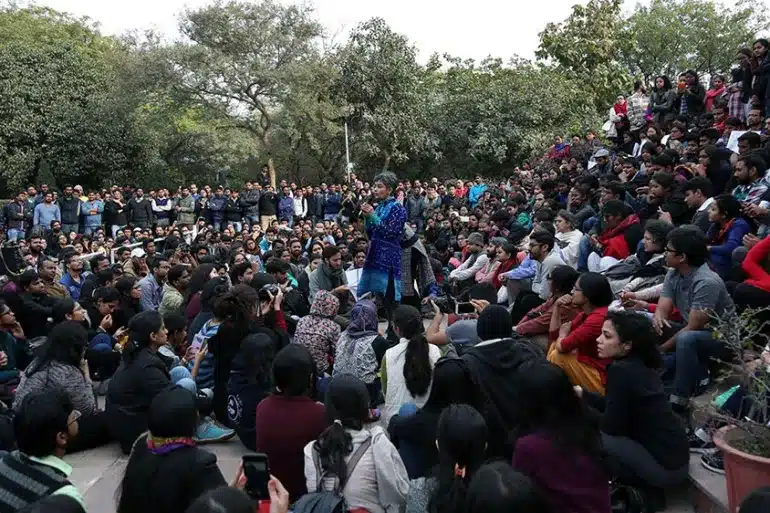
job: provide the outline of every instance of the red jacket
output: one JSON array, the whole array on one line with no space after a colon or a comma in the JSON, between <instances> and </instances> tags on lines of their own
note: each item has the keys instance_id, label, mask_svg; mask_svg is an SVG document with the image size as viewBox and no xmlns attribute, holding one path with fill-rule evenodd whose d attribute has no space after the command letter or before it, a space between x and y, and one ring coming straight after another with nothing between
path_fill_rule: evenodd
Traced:
<instances>
[{"instance_id":1,"label":"red jacket","mask_svg":"<svg viewBox=\"0 0 770 513\"><path fill-rule=\"evenodd\" d=\"M767 260L770 253L770 237L766 237L760 241L753 247L749 251L742 264L742 268L748 276L745 283L754 287L770 292L770 274L762 267Z\"/></svg>"},{"instance_id":2,"label":"red jacket","mask_svg":"<svg viewBox=\"0 0 770 513\"><path fill-rule=\"evenodd\" d=\"M509 271L513 269L517 264L518 260L515 255L513 257L501 263L500 267L496 271L496 273L492 280L493 286L498 290L502 285L499 278L500 275Z\"/></svg>"},{"instance_id":3,"label":"red jacket","mask_svg":"<svg viewBox=\"0 0 770 513\"><path fill-rule=\"evenodd\" d=\"M602 383L606 383L606 368L612 360L599 358L597 352L597 340L601 333L602 326L608 311L608 307L598 307L588 314L581 312L572 320L570 332L561 342L562 352L567 353L577 349L577 360L598 370L602 378ZM550 332L551 341L555 341L558 337L558 331Z\"/></svg>"},{"instance_id":4,"label":"red jacket","mask_svg":"<svg viewBox=\"0 0 770 513\"><path fill-rule=\"evenodd\" d=\"M605 232L599 236L599 241L603 248L603 256L613 257L619 260L623 260L632 254L637 248L630 248L625 233L629 228L641 229L639 218L636 214L632 214L624 219L618 226Z\"/></svg>"}]
</instances>

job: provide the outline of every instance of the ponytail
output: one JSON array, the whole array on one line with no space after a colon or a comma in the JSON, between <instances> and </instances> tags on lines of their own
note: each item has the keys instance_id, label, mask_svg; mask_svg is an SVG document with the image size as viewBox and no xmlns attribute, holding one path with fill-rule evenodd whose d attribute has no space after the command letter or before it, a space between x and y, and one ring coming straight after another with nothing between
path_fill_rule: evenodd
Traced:
<instances>
[{"instance_id":1,"label":"ponytail","mask_svg":"<svg viewBox=\"0 0 770 513\"><path fill-rule=\"evenodd\" d=\"M136 315L130 320L128 325L129 333L129 340L122 353L122 357L125 362L132 362L140 350L150 345L150 335L159 331L163 326L163 320L161 316L157 311L152 310L142 312Z\"/></svg>"},{"instance_id":2,"label":"ponytail","mask_svg":"<svg viewBox=\"0 0 770 513\"><path fill-rule=\"evenodd\" d=\"M347 431L341 420L335 420L331 425L324 430L313 445L313 450L317 452L320 460L320 466L318 479L321 479L324 474L330 474L337 477L341 483L347 482L347 466L344 458L353 451L353 446L352 436Z\"/></svg>"},{"instance_id":3,"label":"ponytail","mask_svg":"<svg viewBox=\"0 0 770 513\"><path fill-rule=\"evenodd\" d=\"M405 361L403 369L403 374L407 388L413 396L421 396L427 393L432 379L432 369L429 354L428 342L424 332L424 326L420 312L415 308L408 305L401 305L394 310L393 321L401 337L409 339L405 355Z\"/></svg>"},{"instance_id":4,"label":"ponytail","mask_svg":"<svg viewBox=\"0 0 770 513\"><path fill-rule=\"evenodd\" d=\"M427 339L424 333L419 333L409 340L405 354L405 361L403 369L403 373L407 389L414 397L425 395L430 387L432 376L432 370L429 355L429 348Z\"/></svg>"}]
</instances>

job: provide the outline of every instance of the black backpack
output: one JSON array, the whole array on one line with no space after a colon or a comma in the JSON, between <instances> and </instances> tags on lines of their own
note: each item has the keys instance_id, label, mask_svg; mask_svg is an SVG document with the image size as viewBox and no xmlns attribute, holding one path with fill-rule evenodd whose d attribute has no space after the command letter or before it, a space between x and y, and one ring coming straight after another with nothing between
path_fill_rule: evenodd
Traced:
<instances>
[{"instance_id":1,"label":"black backpack","mask_svg":"<svg viewBox=\"0 0 770 513\"><path fill-rule=\"evenodd\" d=\"M301 497L292 508L293 513L346 513L349 509L343 496L343 492L346 482L328 473L323 471L318 453L314 447L313 452L313 459L318 477L318 482L316 490ZM361 458L371 445L371 438L367 438L352 455L347 464L347 479L351 476ZM335 477L335 485L333 491L325 491L322 486L326 477Z\"/></svg>"}]
</instances>

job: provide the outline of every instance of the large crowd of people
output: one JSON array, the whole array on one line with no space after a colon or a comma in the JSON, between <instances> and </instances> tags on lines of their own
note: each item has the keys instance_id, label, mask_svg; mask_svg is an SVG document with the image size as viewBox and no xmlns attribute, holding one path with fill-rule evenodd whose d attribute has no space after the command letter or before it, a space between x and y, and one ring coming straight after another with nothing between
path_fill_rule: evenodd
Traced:
<instances>
[{"instance_id":1,"label":"large crowd of people","mask_svg":"<svg viewBox=\"0 0 770 513\"><path fill-rule=\"evenodd\" d=\"M769 299L770 153L766 132L770 124L769 43L762 39L740 52L731 79L713 75L708 86L689 70L672 86L670 77L656 77L649 97L642 82L612 105L603 132L558 136L543 157L522 164L501 180L402 180L386 171L365 182L352 174L344 184L273 183L268 167L245 184L191 185L147 191L127 186L96 190L66 185L59 191L47 184L27 187L2 208L0 310L0 447L0 511L82 511L82 496L68 480L67 454L116 442L129 457L117 500L118 513L253 511L247 478L240 473L228 482L202 443L242 443L245 451L264 453L269 463L271 511L329 511L329 497L342 498L346 509L359 512L492 512L609 513L624 505L617 497L634 497L650 512L665 508L665 490L686 480L691 451L700 452L706 468L723 473L723 458L710 439L716 424L692 425L692 399L708 390L732 353L714 329L747 309L766 307ZM720 405L725 415L752 416L751 394L738 386ZM757 373L770 366L770 350L756 356ZM766 490L746 501L766 505Z\"/></svg>"}]
</instances>

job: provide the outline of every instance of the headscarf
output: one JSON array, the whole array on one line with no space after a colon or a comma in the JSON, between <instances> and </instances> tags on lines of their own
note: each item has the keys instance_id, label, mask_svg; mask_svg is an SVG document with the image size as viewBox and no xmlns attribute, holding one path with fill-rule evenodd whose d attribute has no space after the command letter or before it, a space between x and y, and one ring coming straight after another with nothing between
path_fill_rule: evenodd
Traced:
<instances>
[{"instance_id":1,"label":"headscarf","mask_svg":"<svg viewBox=\"0 0 770 513\"><path fill-rule=\"evenodd\" d=\"M350 311L350 322L347 328L346 332L351 339L356 339L367 336L378 335L378 322L376 305L369 299L364 299L357 302Z\"/></svg>"},{"instance_id":2,"label":"headscarf","mask_svg":"<svg viewBox=\"0 0 770 513\"><path fill-rule=\"evenodd\" d=\"M335 295L328 291L321 290L316 293L315 298L309 312L311 316L315 316L330 319L336 315L339 308L339 301Z\"/></svg>"}]
</instances>

